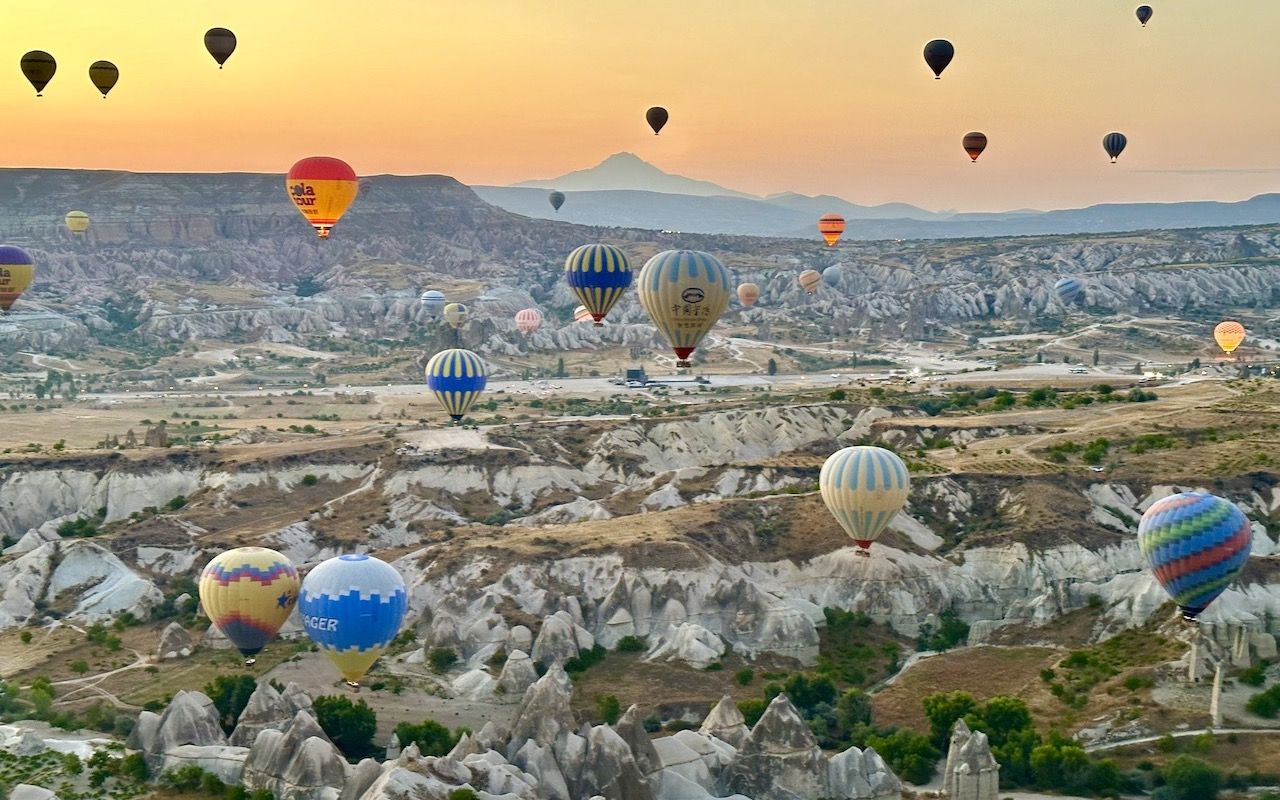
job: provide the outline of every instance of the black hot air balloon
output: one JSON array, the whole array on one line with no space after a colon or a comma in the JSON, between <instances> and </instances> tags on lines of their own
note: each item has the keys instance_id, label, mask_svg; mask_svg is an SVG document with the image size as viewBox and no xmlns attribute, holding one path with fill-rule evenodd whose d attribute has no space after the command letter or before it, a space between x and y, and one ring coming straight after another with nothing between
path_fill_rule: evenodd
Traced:
<instances>
[{"instance_id":1,"label":"black hot air balloon","mask_svg":"<svg viewBox=\"0 0 1280 800\"><path fill-rule=\"evenodd\" d=\"M955 53L954 46L947 40L939 39L928 42L924 49L924 57L927 64L935 74L935 79L940 79L941 74L953 59Z\"/></svg>"},{"instance_id":2,"label":"black hot air balloon","mask_svg":"<svg viewBox=\"0 0 1280 800\"><path fill-rule=\"evenodd\" d=\"M963 137L962 146L971 158L972 162L976 162L978 158L987 146L988 142L986 135L980 132L970 132Z\"/></svg>"},{"instance_id":3,"label":"black hot air balloon","mask_svg":"<svg viewBox=\"0 0 1280 800\"><path fill-rule=\"evenodd\" d=\"M113 63L106 61L96 61L89 68L89 76L92 83L101 93L104 99L118 81L119 75L118 69Z\"/></svg>"},{"instance_id":4,"label":"black hot air balloon","mask_svg":"<svg viewBox=\"0 0 1280 800\"><path fill-rule=\"evenodd\" d=\"M565 201L565 195L561 192L557 190L552 190L549 195L549 202L557 213Z\"/></svg>"},{"instance_id":5,"label":"black hot air balloon","mask_svg":"<svg viewBox=\"0 0 1280 800\"><path fill-rule=\"evenodd\" d=\"M52 79L56 71L56 60L48 52L34 50L25 54L20 61L21 71L35 89L38 97L42 96L42 91Z\"/></svg>"},{"instance_id":6,"label":"black hot air balloon","mask_svg":"<svg viewBox=\"0 0 1280 800\"><path fill-rule=\"evenodd\" d=\"M1136 16L1144 28L1153 15L1153 10L1151 6L1147 5L1141 5L1136 10Z\"/></svg>"},{"instance_id":7,"label":"black hot air balloon","mask_svg":"<svg viewBox=\"0 0 1280 800\"><path fill-rule=\"evenodd\" d=\"M1124 134L1117 132L1112 132L1103 137L1103 143L1104 149L1111 158L1112 163L1114 164L1127 145L1127 139Z\"/></svg>"},{"instance_id":8,"label":"black hot air balloon","mask_svg":"<svg viewBox=\"0 0 1280 800\"><path fill-rule=\"evenodd\" d=\"M236 49L237 41L233 32L221 27L208 30L204 36L204 43L207 50L219 65L220 70Z\"/></svg>"},{"instance_id":9,"label":"black hot air balloon","mask_svg":"<svg viewBox=\"0 0 1280 800\"><path fill-rule=\"evenodd\" d=\"M651 107L646 112L645 116L646 120L657 136L669 119L668 111L662 107Z\"/></svg>"}]
</instances>

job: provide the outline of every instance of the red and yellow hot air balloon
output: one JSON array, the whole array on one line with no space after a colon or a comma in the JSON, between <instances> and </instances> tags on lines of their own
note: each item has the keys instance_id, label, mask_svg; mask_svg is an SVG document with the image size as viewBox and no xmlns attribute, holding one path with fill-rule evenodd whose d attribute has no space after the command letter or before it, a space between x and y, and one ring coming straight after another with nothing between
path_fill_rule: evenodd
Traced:
<instances>
[{"instance_id":1,"label":"red and yellow hot air balloon","mask_svg":"<svg viewBox=\"0 0 1280 800\"><path fill-rule=\"evenodd\" d=\"M293 165L286 177L285 188L301 214L315 229L320 239L328 239L331 230L356 198L358 191L358 179L352 168L345 162L336 158L319 156L304 158Z\"/></svg>"},{"instance_id":2,"label":"red and yellow hot air balloon","mask_svg":"<svg viewBox=\"0 0 1280 800\"><path fill-rule=\"evenodd\" d=\"M1246 331L1242 324L1236 321L1227 320L1216 326L1213 334L1216 342L1225 353L1230 354L1246 339Z\"/></svg>"},{"instance_id":3,"label":"red and yellow hot air balloon","mask_svg":"<svg viewBox=\"0 0 1280 800\"><path fill-rule=\"evenodd\" d=\"M828 247L834 246L845 229L845 221L843 217L837 214L831 213L822 216L818 222L818 229L825 241Z\"/></svg>"},{"instance_id":4,"label":"red and yellow hot air balloon","mask_svg":"<svg viewBox=\"0 0 1280 800\"><path fill-rule=\"evenodd\" d=\"M748 282L740 284L737 289L737 296L741 304L746 308L752 308L756 303L760 295L760 290L757 284Z\"/></svg>"},{"instance_id":5,"label":"red and yellow hot air balloon","mask_svg":"<svg viewBox=\"0 0 1280 800\"><path fill-rule=\"evenodd\" d=\"M0 312L7 312L32 283L34 278L34 262L30 255L19 247L4 244L0 249Z\"/></svg>"}]
</instances>

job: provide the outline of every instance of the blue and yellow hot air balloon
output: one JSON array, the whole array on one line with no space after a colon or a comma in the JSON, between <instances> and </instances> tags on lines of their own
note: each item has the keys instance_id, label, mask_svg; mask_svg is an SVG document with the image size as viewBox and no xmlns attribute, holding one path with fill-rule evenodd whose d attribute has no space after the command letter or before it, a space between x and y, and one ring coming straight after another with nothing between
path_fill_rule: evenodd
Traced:
<instances>
[{"instance_id":1,"label":"blue and yellow hot air balloon","mask_svg":"<svg viewBox=\"0 0 1280 800\"><path fill-rule=\"evenodd\" d=\"M904 506L908 498L910 486L909 474L905 465L897 455L883 448L872 446L856 446L842 449L829 457L822 467L819 478L820 493L830 512L858 546L861 554L868 555L871 544Z\"/></svg>"},{"instance_id":2,"label":"blue and yellow hot air balloon","mask_svg":"<svg viewBox=\"0 0 1280 800\"><path fill-rule=\"evenodd\" d=\"M466 305L454 302L446 304L443 308L442 315L446 322L452 329L457 330L463 325L469 316L469 311Z\"/></svg>"},{"instance_id":3,"label":"blue and yellow hot air balloon","mask_svg":"<svg viewBox=\"0 0 1280 800\"><path fill-rule=\"evenodd\" d=\"M305 632L328 657L349 684L355 686L398 634L408 609L408 597L404 580L394 567L379 559L363 554L346 554L326 560L311 570L302 583L298 606Z\"/></svg>"},{"instance_id":4,"label":"blue and yellow hot air balloon","mask_svg":"<svg viewBox=\"0 0 1280 800\"><path fill-rule=\"evenodd\" d=\"M689 357L726 308L733 290L728 270L712 254L691 250L668 250L653 256L641 270L638 282L638 294L642 305L659 331L669 343L677 356L676 367L691 367Z\"/></svg>"},{"instance_id":5,"label":"blue and yellow hot air balloon","mask_svg":"<svg viewBox=\"0 0 1280 800\"><path fill-rule=\"evenodd\" d=\"M629 261L621 249L604 243L579 246L571 252L565 263L565 273L567 282L584 307L591 313L596 326L602 326L604 318L630 285L632 281L632 273Z\"/></svg>"},{"instance_id":6,"label":"blue and yellow hot air balloon","mask_svg":"<svg viewBox=\"0 0 1280 800\"><path fill-rule=\"evenodd\" d=\"M1054 290L1060 299L1065 304L1071 304L1083 297L1085 290L1083 283L1076 278L1069 276L1059 279L1054 285Z\"/></svg>"},{"instance_id":7,"label":"blue and yellow hot air balloon","mask_svg":"<svg viewBox=\"0 0 1280 800\"><path fill-rule=\"evenodd\" d=\"M440 315L446 304L446 298L444 294L437 290L426 290L420 295L419 300L431 317L435 318Z\"/></svg>"},{"instance_id":8,"label":"blue and yellow hot air balloon","mask_svg":"<svg viewBox=\"0 0 1280 800\"><path fill-rule=\"evenodd\" d=\"M1141 519L1138 530L1138 544L1157 580L1179 606L1184 619L1192 621L1225 590L1249 558L1252 539L1251 525L1244 513L1231 502L1211 494L1202 492L1185 492L1164 498L1151 505Z\"/></svg>"},{"instance_id":9,"label":"blue and yellow hot air balloon","mask_svg":"<svg viewBox=\"0 0 1280 800\"><path fill-rule=\"evenodd\" d=\"M20 296L27 290L34 280L34 263L32 258L24 249L11 245L1 245L0 250L0 312L8 312Z\"/></svg>"},{"instance_id":10,"label":"blue and yellow hot air balloon","mask_svg":"<svg viewBox=\"0 0 1280 800\"><path fill-rule=\"evenodd\" d=\"M454 422L458 422L470 409L486 386L487 380L487 371L484 361L474 352L463 349L449 349L438 353L431 358L425 369L427 385Z\"/></svg>"},{"instance_id":11,"label":"blue and yellow hot air balloon","mask_svg":"<svg viewBox=\"0 0 1280 800\"><path fill-rule=\"evenodd\" d=\"M259 547L240 547L223 552L206 565L199 580L199 595L205 613L222 634L245 656L247 665L254 663L255 657L277 633L291 613L298 598L299 580L297 571L287 557L273 550Z\"/></svg>"}]
</instances>

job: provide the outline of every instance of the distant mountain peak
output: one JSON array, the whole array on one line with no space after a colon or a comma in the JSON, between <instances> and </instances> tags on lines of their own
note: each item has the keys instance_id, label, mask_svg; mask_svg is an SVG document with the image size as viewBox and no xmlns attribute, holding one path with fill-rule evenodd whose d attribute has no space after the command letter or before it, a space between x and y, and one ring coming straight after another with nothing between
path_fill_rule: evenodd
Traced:
<instances>
[{"instance_id":1,"label":"distant mountain peak","mask_svg":"<svg viewBox=\"0 0 1280 800\"><path fill-rule=\"evenodd\" d=\"M594 167L573 171L555 178L534 180L513 184L517 187L556 189L563 191L590 191L633 190L707 197L722 196L754 199L753 195L729 189L708 181L697 180L666 172L633 153L620 152L610 155Z\"/></svg>"}]
</instances>

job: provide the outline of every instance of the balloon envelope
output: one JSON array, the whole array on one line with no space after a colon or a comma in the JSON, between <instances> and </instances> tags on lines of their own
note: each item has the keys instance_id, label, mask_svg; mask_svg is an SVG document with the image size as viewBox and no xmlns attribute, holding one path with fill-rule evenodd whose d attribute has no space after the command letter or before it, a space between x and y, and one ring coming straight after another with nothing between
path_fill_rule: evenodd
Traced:
<instances>
[{"instance_id":1,"label":"balloon envelope","mask_svg":"<svg viewBox=\"0 0 1280 800\"><path fill-rule=\"evenodd\" d=\"M419 299L430 315L434 317L440 314L446 304L446 299L444 294L436 290L427 290L420 295Z\"/></svg>"},{"instance_id":2,"label":"balloon envelope","mask_svg":"<svg viewBox=\"0 0 1280 800\"><path fill-rule=\"evenodd\" d=\"M348 163L336 158L319 156L302 159L292 166L285 179L285 188L298 210L316 231L319 238L328 239L331 230L356 198L358 191L358 178Z\"/></svg>"},{"instance_id":3,"label":"balloon envelope","mask_svg":"<svg viewBox=\"0 0 1280 800\"><path fill-rule=\"evenodd\" d=\"M515 318L516 326L521 332L526 334L534 332L541 326L543 319L542 313L537 308L526 308L516 313Z\"/></svg>"},{"instance_id":4,"label":"balloon envelope","mask_svg":"<svg viewBox=\"0 0 1280 800\"><path fill-rule=\"evenodd\" d=\"M676 367L690 367L689 357L726 308L732 291L728 270L712 254L691 250L668 250L653 256L642 268L638 281L638 291L641 303L658 330L671 345L678 358Z\"/></svg>"},{"instance_id":5,"label":"balloon envelope","mask_svg":"<svg viewBox=\"0 0 1280 800\"><path fill-rule=\"evenodd\" d=\"M854 446L833 453L825 462L819 475L819 486L822 499L831 513L860 548L865 551L904 506L908 498L910 486L909 474L905 465L897 455L883 448L871 446Z\"/></svg>"},{"instance_id":6,"label":"balloon envelope","mask_svg":"<svg viewBox=\"0 0 1280 800\"><path fill-rule=\"evenodd\" d=\"M449 303L443 306L442 314L447 324L455 330L459 329L469 316L469 310L464 304L458 303Z\"/></svg>"},{"instance_id":7,"label":"balloon envelope","mask_svg":"<svg viewBox=\"0 0 1280 800\"><path fill-rule=\"evenodd\" d=\"M737 295L740 303L747 308L752 308L756 303L760 295L760 288L754 283L742 283L737 289Z\"/></svg>"},{"instance_id":8,"label":"balloon envelope","mask_svg":"<svg viewBox=\"0 0 1280 800\"><path fill-rule=\"evenodd\" d=\"M71 211L66 214L64 218L64 222L69 231L76 233L83 233L90 227L90 218L88 214L82 211Z\"/></svg>"},{"instance_id":9,"label":"balloon envelope","mask_svg":"<svg viewBox=\"0 0 1280 800\"><path fill-rule=\"evenodd\" d=\"M34 50L24 54L20 60L20 67L22 72L35 89L38 96L42 96L42 91L52 79L56 72L56 61L51 54L43 51Z\"/></svg>"},{"instance_id":10,"label":"balloon envelope","mask_svg":"<svg viewBox=\"0 0 1280 800\"><path fill-rule=\"evenodd\" d=\"M953 44L946 40L939 39L928 42L924 49L924 57L927 64L934 73L936 78L940 78L941 74L953 59L955 53Z\"/></svg>"},{"instance_id":11,"label":"balloon envelope","mask_svg":"<svg viewBox=\"0 0 1280 800\"><path fill-rule=\"evenodd\" d=\"M646 112L646 120L657 136L669 119L668 111L662 107L651 107Z\"/></svg>"},{"instance_id":12,"label":"balloon envelope","mask_svg":"<svg viewBox=\"0 0 1280 800\"><path fill-rule=\"evenodd\" d=\"M632 283L632 272L629 261L621 249L611 245L599 244L578 246L567 256L565 264L565 276L568 284L582 304L590 311L597 325L603 325L602 321Z\"/></svg>"},{"instance_id":13,"label":"balloon envelope","mask_svg":"<svg viewBox=\"0 0 1280 800\"><path fill-rule=\"evenodd\" d=\"M1084 286L1078 279L1069 276L1059 279L1054 285L1054 289L1060 299L1065 303L1069 304L1074 302L1084 295Z\"/></svg>"},{"instance_id":14,"label":"balloon envelope","mask_svg":"<svg viewBox=\"0 0 1280 800\"><path fill-rule=\"evenodd\" d=\"M109 61L96 61L89 68L89 78L105 99L120 77L118 68Z\"/></svg>"},{"instance_id":15,"label":"balloon envelope","mask_svg":"<svg viewBox=\"0 0 1280 800\"><path fill-rule=\"evenodd\" d=\"M843 217L837 214L830 213L822 216L818 222L818 229L828 247L834 246L845 229L845 221Z\"/></svg>"},{"instance_id":16,"label":"balloon envelope","mask_svg":"<svg viewBox=\"0 0 1280 800\"><path fill-rule=\"evenodd\" d=\"M208 563L200 575L199 594L203 610L220 632L247 658L255 657L277 633L291 613L298 598L299 586L298 572L287 557L273 550L259 547L242 547L223 552Z\"/></svg>"},{"instance_id":17,"label":"balloon envelope","mask_svg":"<svg viewBox=\"0 0 1280 800\"><path fill-rule=\"evenodd\" d=\"M963 137L962 146L973 162L976 162L978 158L987 146L988 142L986 135L980 132L970 132Z\"/></svg>"},{"instance_id":18,"label":"balloon envelope","mask_svg":"<svg viewBox=\"0 0 1280 800\"><path fill-rule=\"evenodd\" d=\"M1231 354L1246 339L1246 331L1241 323L1234 321L1223 321L1216 326L1213 334L1216 342L1225 353Z\"/></svg>"},{"instance_id":19,"label":"balloon envelope","mask_svg":"<svg viewBox=\"0 0 1280 800\"><path fill-rule=\"evenodd\" d=\"M206 49L219 65L220 69L236 49L237 40L233 32L225 28L217 27L207 31L204 36L204 42Z\"/></svg>"},{"instance_id":20,"label":"balloon envelope","mask_svg":"<svg viewBox=\"0 0 1280 800\"><path fill-rule=\"evenodd\" d=\"M0 249L0 311L8 312L14 303L31 284L34 278L34 262L27 252L15 246L3 245Z\"/></svg>"},{"instance_id":21,"label":"balloon envelope","mask_svg":"<svg viewBox=\"0 0 1280 800\"><path fill-rule=\"evenodd\" d=\"M460 421L473 405L487 384L487 371L484 361L476 354L466 349L449 349L436 354L430 360L425 369L427 386L455 422Z\"/></svg>"},{"instance_id":22,"label":"balloon envelope","mask_svg":"<svg viewBox=\"0 0 1280 800\"><path fill-rule=\"evenodd\" d=\"M838 286L842 272L839 266L833 265L824 269L821 276L824 283L833 287Z\"/></svg>"},{"instance_id":23,"label":"balloon envelope","mask_svg":"<svg viewBox=\"0 0 1280 800\"><path fill-rule=\"evenodd\" d=\"M808 294L814 294L822 281L822 275L815 270L810 269L800 273L797 280L801 288Z\"/></svg>"},{"instance_id":24,"label":"balloon envelope","mask_svg":"<svg viewBox=\"0 0 1280 800\"><path fill-rule=\"evenodd\" d=\"M1114 164L1127 145L1127 138L1124 134L1117 132L1113 132L1104 136L1103 143L1104 148Z\"/></svg>"},{"instance_id":25,"label":"balloon envelope","mask_svg":"<svg viewBox=\"0 0 1280 800\"><path fill-rule=\"evenodd\" d=\"M407 611L408 601L404 580L392 566L379 559L361 554L348 554L329 559L316 566L302 582L298 606L305 631L311 639L329 658L348 682L357 683L398 634Z\"/></svg>"},{"instance_id":26,"label":"balloon envelope","mask_svg":"<svg viewBox=\"0 0 1280 800\"><path fill-rule=\"evenodd\" d=\"M1144 28L1153 15L1153 10L1151 6L1147 5L1141 5L1136 10L1136 16Z\"/></svg>"},{"instance_id":27,"label":"balloon envelope","mask_svg":"<svg viewBox=\"0 0 1280 800\"><path fill-rule=\"evenodd\" d=\"M1140 521L1137 535L1139 546L1157 580L1180 607L1184 618L1192 620L1223 592L1247 561L1250 553L1252 534L1249 519L1232 503L1209 493L1189 492L1165 497L1149 507Z\"/></svg>"},{"instance_id":28,"label":"balloon envelope","mask_svg":"<svg viewBox=\"0 0 1280 800\"><path fill-rule=\"evenodd\" d=\"M562 207L565 201L565 194L559 191L552 191L549 195L549 201L554 210L557 211Z\"/></svg>"},{"instance_id":29,"label":"balloon envelope","mask_svg":"<svg viewBox=\"0 0 1280 800\"><path fill-rule=\"evenodd\" d=\"M578 305L573 312L573 321L576 323L593 322L594 318L591 312L584 305Z\"/></svg>"}]
</instances>

